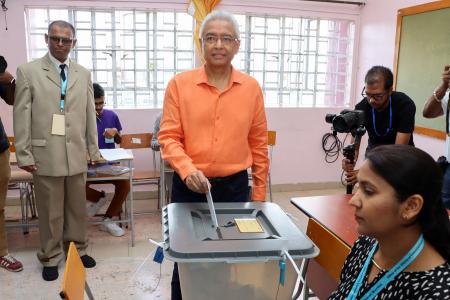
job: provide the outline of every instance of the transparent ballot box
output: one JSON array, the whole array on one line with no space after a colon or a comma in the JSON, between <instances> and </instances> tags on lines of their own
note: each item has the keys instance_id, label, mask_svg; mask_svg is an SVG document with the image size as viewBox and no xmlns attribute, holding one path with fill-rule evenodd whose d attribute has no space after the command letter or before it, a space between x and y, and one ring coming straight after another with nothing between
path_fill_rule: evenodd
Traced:
<instances>
[{"instance_id":1,"label":"transparent ballot box","mask_svg":"<svg viewBox=\"0 0 450 300\"><path fill-rule=\"evenodd\" d=\"M248 202L244 203L214 203L219 229L214 227L207 203L173 203L163 208L162 221L163 225L164 253L168 259L178 263L179 273L183 299L189 300L236 299L257 300L272 299L291 299L294 291L299 282L297 274L293 266L283 254L285 250L298 263L318 255L319 250L297 227L281 208L274 203L260 202ZM285 261L285 270L281 272L280 261Z\"/></svg>"}]
</instances>

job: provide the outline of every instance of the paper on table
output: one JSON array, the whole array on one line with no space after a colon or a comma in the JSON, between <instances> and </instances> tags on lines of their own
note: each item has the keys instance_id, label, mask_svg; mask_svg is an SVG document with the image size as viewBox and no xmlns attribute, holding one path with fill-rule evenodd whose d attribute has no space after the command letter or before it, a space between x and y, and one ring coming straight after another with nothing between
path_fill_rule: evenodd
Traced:
<instances>
[{"instance_id":1,"label":"paper on table","mask_svg":"<svg viewBox=\"0 0 450 300\"><path fill-rule=\"evenodd\" d=\"M235 222L238 228L241 233L260 233L264 232L263 228L261 226L257 220L258 219L250 218L243 218L239 219L235 219Z\"/></svg>"},{"instance_id":2,"label":"paper on table","mask_svg":"<svg viewBox=\"0 0 450 300\"><path fill-rule=\"evenodd\" d=\"M218 224L217 217L216 215L214 206L210 189L208 186L208 192L206 195L207 200L213 224L216 229L218 228Z\"/></svg>"},{"instance_id":3,"label":"paper on table","mask_svg":"<svg viewBox=\"0 0 450 300\"><path fill-rule=\"evenodd\" d=\"M133 159L133 155L132 155L131 151L127 151L126 149L120 148L116 148L114 149L100 149L100 152L104 159L108 161L127 160Z\"/></svg>"}]
</instances>

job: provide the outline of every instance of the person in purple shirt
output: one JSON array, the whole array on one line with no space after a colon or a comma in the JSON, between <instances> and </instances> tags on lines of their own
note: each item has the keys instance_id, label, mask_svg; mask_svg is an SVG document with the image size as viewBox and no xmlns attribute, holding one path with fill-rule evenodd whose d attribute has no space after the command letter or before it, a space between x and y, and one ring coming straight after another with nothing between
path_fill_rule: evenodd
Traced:
<instances>
[{"instance_id":1,"label":"person in purple shirt","mask_svg":"<svg viewBox=\"0 0 450 300\"><path fill-rule=\"evenodd\" d=\"M114 149L116 144L120 144L121 140L120 131L123 129L116 113L110 110L104 109L105 97L104 89L97 83L93 83L94 90L95 106L97 122L98 140L99 149ZM112 221L113 217L120 215L123 203L126 199L130 190L130 184L128 180L114 180L112 181L104 181L96 182L96 184L104 184L106 183L115 185L115 191L114 196L108 209L105 214L103 222L100 226L100 230L108 232L112 235L119 237L125 234L124 230ZM91 188L89 183L86 184L86 194L87 200L92 203L87 207L87 214L90 218L95 215L101 207L105 205L107 201L106 196L104 191L99 191Z\"/></svg>"}]
</instances>

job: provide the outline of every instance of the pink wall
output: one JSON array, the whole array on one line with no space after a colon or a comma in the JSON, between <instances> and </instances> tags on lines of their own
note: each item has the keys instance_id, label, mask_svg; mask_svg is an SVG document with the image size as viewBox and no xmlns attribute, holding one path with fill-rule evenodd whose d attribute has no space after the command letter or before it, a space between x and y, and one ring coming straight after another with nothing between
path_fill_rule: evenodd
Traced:
<instances>
[{"instance_id":1,"label":"pink wall","mask_svg":"<svg viewBox=\"0 0 450 300\"><path fill-rule=\"evenodd\" d=\"M277 144L274 150L272 174L273 183L277 184L286 183L304 183L340 181L340 162L328 165L324 160L324 154L321 148L321 141L323 134L329 131L329 124L325 124L324 117L326 113L338 113L342 108L327 109L323 108L268 108L267 113L269 129L277 131ZM360 44L359 57L355 64L357 68L355 88L353 92L358 95L363 85L364 74L372 65L380 64L392 67L393 62L396 19L397 9L426 2L409 0L396 1L388 0L368 0L366 5L361 11L361 16L359 21L361 25L359 40ZM27 60L23 10L24 4L31 5L57 5L92 6L92 2L80 1L58 1L17 0L8 2L9 9L8 14L9 31L4 31L4 19L0 17L0 53L6 56L10 65L10 70L14 73L17 66ZM117 111L124 127L124 132L137 132L152 131L154 120L159 111L155 109L121 110ZM437 158L443 151L444 145L442 141L416 135L415 140L417 145L431 153ZM102 1L96 1L96 6L111 6L111 2L117 7L146 7L153 6L164 7L169 1L152 2L136 1L129 3L122 1ZM3 102L0 106L0 115L8 133L12 135L12 123L11 110ZM137 153L135 163L137 169L145 168L152 165L151 155L146 153ZM231 11L235 11L239 1L233 0L223 0L222 5ZM344 9L335 5L325 5L330 9L344 11L354 15L360 12L353 7ZM316 14L328 15L324 10L324 5L318 6L315 3L312 10L305 10L310 14ZM179 1L173 0L171 2L183 8L187 1ZM274 3L273 1L249 1L249 3ZM288 4L294 1L284 0ZM361 148L365 149L366 141ZM419 114L422 108L418 108Z\"/></svg>"}]
</instances>

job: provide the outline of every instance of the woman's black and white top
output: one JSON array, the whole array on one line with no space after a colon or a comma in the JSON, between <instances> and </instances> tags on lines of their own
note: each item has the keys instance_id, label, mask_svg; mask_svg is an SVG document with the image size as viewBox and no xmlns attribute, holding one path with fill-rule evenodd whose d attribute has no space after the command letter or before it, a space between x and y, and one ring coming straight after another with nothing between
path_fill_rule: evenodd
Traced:
<instances>
[{"instance_id":1,"label":"woman's black and white top","mask_svg":"<svg viewBox=\"0 0 450 300\"><path fill-rule=\"evenodd\" d=\"M382 290L375 298L381 300L432 300L450 299L450 265L447 261L446 263L424 272L402 272ZM330 295L329 300L346 299L362 268L370 251L375 243L375 239L365 236L361 236L355 243L349 255L346 259L344 266L341 273L339 287ZM365 277L358 296L360 298L387 272L381 271L371 283L367 283L368 273Z\"/></svg>"}]
</instances>

